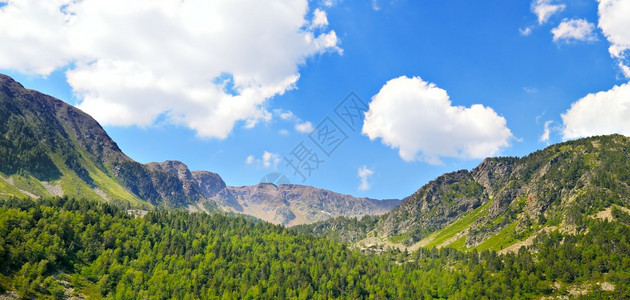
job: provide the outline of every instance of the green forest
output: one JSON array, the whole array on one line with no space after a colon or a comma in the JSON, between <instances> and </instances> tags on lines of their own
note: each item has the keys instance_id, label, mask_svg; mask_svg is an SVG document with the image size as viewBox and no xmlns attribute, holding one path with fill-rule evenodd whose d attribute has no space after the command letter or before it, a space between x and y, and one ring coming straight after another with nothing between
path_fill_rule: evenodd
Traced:
<instances>
[{"instance_id":1,"label":"green forest","mask_svg":"<svg viewBox=\"0 0 630 300\"><path fill-rule=\"evenodd\" d=\"M584 298L630 298L630 216L620 210L613 210L617 222L584 218L582 224L589 229L575 235L552 232L538 237L530 248L522 247L519 252L501 255L491 251L459 251L447 248L421 249L412 253L390 250L382 254L364 254L345 244L278 226L241 217L172 211L153 211L142 217L137 217L118 207L102 202L56 197L44 199L0 199L0 291L14 290L23 298L62 298L74 295L121 299L145 298L158 299L277 299L289 298L312 299L349 298L355 299L528 298L550 295L568 295L570 289L577 286L588 287ZM604 281L615 289L601 288Z\"/></svg>"}]
</instances>

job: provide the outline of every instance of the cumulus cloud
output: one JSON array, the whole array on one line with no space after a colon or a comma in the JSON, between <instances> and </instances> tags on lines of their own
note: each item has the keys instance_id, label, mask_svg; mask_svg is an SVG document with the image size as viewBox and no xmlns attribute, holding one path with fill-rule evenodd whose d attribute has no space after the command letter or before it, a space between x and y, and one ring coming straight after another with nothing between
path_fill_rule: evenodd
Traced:
<instances>
[{"instance_id":1,"label":"cumulus cloud","mask_svg":"<svg viewBox=\"0 0 630 300\"><path fill-rule=\"evenodd\" d=\"M619 86L616 86L609 90L587 95L571 105L571 107L561 116L563 121L563 140L591 136L617 133L626 135L630 135L630 82Z\"/></svg>"},{"instance_id":2,"label":"cumulus cloud","mask_svg":"<svg viewBox=\"0 0 630 300\"><path fill-rule=\"evenodd\" d=\"M598 11L599 19L598 26L611 44L609 51L614 58L619 59L619 66L625 77L630 78L630 69L628 61L628 57L630 48L630 23L630 2L622 0L599 0Z\"/></svg>"},{"instance_id":3,"label":"cumulus cloud","mask_svg":"<svg viewBox=\"0 0 630 300\"><path fill-rule=\"evenodd\" d=\"M251 0L238 1L118 0L103 1L97 0L54 0L48 1L26 0L8 0L0 10L0 45L11 45L0 48L0 68L45 76L58 69L67 67L67 79L75 94L80 100L79 108L89 113L102 123L112 125L150 125L160 116L172 123L186 126L194 130L202 137L225 138L237 122L243 122L249 127L272 116L263 108L266 100L293 88L299 78L299 67L309 57L326 52L341 52L335 30L324 30L327 20L322 10L311 11L307 0L290 1L282 0L263 1Z\"/></svg>"},{"instance_id":4,"label":"cumulus cloud","mask_svg":"<svg viewBox=\"0 0 630 300\"><path fill-rule=\"evenodd\" d=\"M257 167L261 167L267 169L277 169L278 165L281 161L280 155L272 152L264 151L261 157L257 158L253 155L249 155L246 159L246 163L251 165L255 163Z\"/></svg>"},{"instance_id":5,"label":"cumulus cloud","mask_svg":"<svg viewBox=\"0 0 630 300\"><path fill-rule=\"evenodd\" d=\"M374 171L367 168L368 167L364 165L358 169L357 174L360 180L360 185L358 186L358 190L362 190L362 191L370 189L371 187L370 183L368 182L368 178L375 173L374 172Z\"/></svg>"},{"instance_id":6,"label":"cumulus cloud","mask_svg":"<svg viewBox=\"0 0 630 300\"><path fill-rule=\"evenodd\" d=\"M280 119L285 120L291 120L295 118L295 116L292 111L285 110L279 109L274 109L273 111Z\"/></svg>"},{"instance_id":7,"label":"cumulus cloud","mask_svg":"<svg viewBox=\"0 0 630 300\"><path fill-rule=\"evenodd\" d=\"M309 133L313 131L314 129L314 128L311 122L307 121L305 122L296 124L295 127L295 128L298 132L305 133Z\"/></svg>"},{"instance_id":8,"label":"cumulus cloud","mask_svg":"<svg viewBox=\"0 0 630 300\"><path fill-rule=\"evenodd\" d=\"M531 9L533 13L537 16L539 25L547 22L551 16L562 11L566 8L566 4L557 3L551 0L534 0L531 5Z\"/></svg>"},{"instance_id":9,"label":"cumulus cloud","mask_svg":"<svg viewBox=\"0 0 630 300\"><path fill-rule=\"evenodd\" d=\"M328 25L328 21L327 16L325 11L316 8L313 14L313 19L311 23L311 28L323 28L327 26Z\"/></svg>"},{"instance_id":10,"label":"cumulus cloud","mask_svg":"<svg viewBox=\"0 0 630 300\"><path fill-rule=\"evenodd\" d=\"M497 114L492 108L477 104L470 107L453 106L446 91L417 77L410 78L402 76L387 82L372 99L361 131L372 140L379 138L386 145L399 150L399 155L406 161L420 160L433 164L440 164L440 157L450 157L464 159L482 158L496 154L503 148L509 146L509 141L513 137L511 131L507 128L505 119Z\"/></svg>"},{"instance_id":11,"label":"cumulus cloud","mask_svg":"<svg viewBox=\"0 0 630 300\"><path fill-rule=\"evenodd\" d=\"M274 114L284 121L292 122L295 124L294 127L295 130L301 133L309 133L313 131L314 127L310 121L305 121L298 117L291 111L279 109L274 109L273 112ZM289 132L285 130L280 134L287 135Z\"/></svg>"},{"instance_id":12,"label":"cumulus cloud","mask_svg":"<svg viewBox=\"0 0 630 300\"><path fill-rule=\"evenodd\" d=\"M519 28L519 33L524 36L529 36L532 32L532 28L531 26L529 27L523 28Z\"/></svg>"},{"instance_id":13,"label":"cumulus cloud","mask_svg":"<svg viewBox=\"0 0 630 300\"><path fill-rule=\"evenodd\" d=\"M553 37L553 42L560 42L562 41L569 42L573 40L578 41L596 41L597 37L594 31L595 25L583 19L564 19L559 25L551 30Z\"/></svg>"},{"instance_id":14,"label":"cumulus cloud","mask_svg":"<svg viewBox=\"0 0 630 300\"><path fill-rule=\"evenodd\" d=\"M265 151L263 154L262 158L263 166L266 168L274 167L272 168L277 169L277 166L281 160L280 155L273 153Z\"/></svg>"},{"instance_id":15,"label":"cumulus cloud","mask_svg":"<svg viewBox=\"0 0 630 300\"><path fill-rule=\"evenodd\" d=\"M543 133L539 139L540 142L545 142L549 141L550 135L550 125L554 122L552 121L546 121L544 124L544 128Z\"/></svg>"}]
</instances>

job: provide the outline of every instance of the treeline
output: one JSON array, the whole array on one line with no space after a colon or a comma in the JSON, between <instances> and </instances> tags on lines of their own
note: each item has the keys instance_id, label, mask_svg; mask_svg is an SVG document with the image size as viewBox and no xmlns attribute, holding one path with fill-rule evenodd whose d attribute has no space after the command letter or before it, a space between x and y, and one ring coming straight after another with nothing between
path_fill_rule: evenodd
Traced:
<instances>
[{"instance_id":1,"label":"treeline","mask_svg":"<svg viewBox=\"0 0 630 300\"><path fill-rule=\"evenodd\" d=\"M540 237L530 249L523 248L516 254L499 255L495 252L462 252L451 249L421 249L413 254L392 250L380 255L366 255L331 240L300 233L279 226L238 217L181 212L154 211L139 219L114 206L105 203L56 197L42 200L20 199L0 200L0 290L16 290L21 297L62 298L78 293L95 298L217 299L222 298L266 299L287 298L314 299L344 298L361 299L405 298L409 299L454 298L525 298L567 294L568 287L580 284L589 287L591 297L630 298L630 228L625 223L590 220L587 233L570 236L552 233ZM599 288L601 281L614 285L614 291L605 291Z\"/></svg>"}]
</instances>

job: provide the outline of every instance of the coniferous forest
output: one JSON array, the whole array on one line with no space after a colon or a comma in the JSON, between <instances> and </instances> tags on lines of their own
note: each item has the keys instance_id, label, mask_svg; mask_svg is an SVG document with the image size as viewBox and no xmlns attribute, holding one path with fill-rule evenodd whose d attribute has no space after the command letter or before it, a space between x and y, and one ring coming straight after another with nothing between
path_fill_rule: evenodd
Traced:
<instances>
[{"instance_id":1,"label":"coniferous forest","mask_svg":"<svg viewBox=\"0 0 630 300\"><path fill-rule=\"evenodd\" d=\"M584 217L577 226L589 229L573 235L551 232L538 236L530 247L523 247L516 253L501 254L491 251L460 251L448 248L419 249L415 252L388 250L381 254L362 253L345 244L279 226L240 217L171 211L152 211L143 217L135 216L118 207L103 202L55 197L39 200L11 198L0 202L0 290L17 290L18 296L26 298L63 298L79 294L88 298L223 299L281 299L285 298L316 299L349 298L355 299L512 298L527 298L568 295L590 298L630 298L630 215L621 210L612 209L618 223Z\"/></svg>"}]
</instances>

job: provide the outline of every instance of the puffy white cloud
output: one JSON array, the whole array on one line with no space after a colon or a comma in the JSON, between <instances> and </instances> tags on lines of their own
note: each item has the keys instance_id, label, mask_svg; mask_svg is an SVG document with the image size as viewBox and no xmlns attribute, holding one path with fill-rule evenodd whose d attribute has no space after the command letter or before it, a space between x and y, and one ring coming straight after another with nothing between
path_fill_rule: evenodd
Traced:
<instances>
[{"instance_id":1,"label":"puffy white cloud","mask_svg":"<svg viewBox=\"0 0 630 300\"><path fill-rule=\"evenodd\" d=\"M410 78L402 76L387 82L372 99L364 121L362 132L372 140L379 138L388 146L399 149L399 155L406 161L420 160L439 165L441 156L465 159L481 158L498 153L501 148L507 147L512 136L511 131L507 128L505 119L497 114L492 108L477 104L470 107L453 106L446 91L417 77Z\"/></svg>"},{"instance_id":2,"label":"puffy white cloud","mask_svg":"<svg viewBox=\"0 0 630 300\"><path fill-rule=\"evenodd\" d=\"M288 110L276 109L273 110L273 111L275 115L277 115L280 119L285 120L291 120L295 118L295 116L293 112Z\"/></svg>"},{"instance_id":3,"label":"puffy white cloud","mask_svg":"<svg viewBox=\"0 0 630 300\"><path fill-rule=\"evenodd\" d=\"M539 25L547 22L551 16L562 11L566 8L566 4L557 3L551 0L534 0L531 5L531 9L533 13L537 16Z\"/></svg>"},{"instance_id":4,"label":"puffy white cloud","mask_svg":"<svg viewBox=\"0 0 630 300\"><path fill-rule=\"evenodd\" d=\"M561 116L563 121L563 139L570 139L591 136L617 133L626 135L630 135L630 83L626 83L606 91L590 94L573 103L569 109Z\"/></svg>"},{"instance_id":5,"label":"puffy white cloud","mask_svg":"<svg viewBox=\"0 0 630 300\"><path fill-rule=\"evenodd\" d=\"M306 122L296 124L295 127L295 129L299 132L304 133L308 133L312 132L314 128L311 122L307 121L304 121Z\"/></svg>"},{"instance_id":6,"label":"puffy white cloud","mask_svg":"<svg viewBox=\"0 0 630 300\"><path fill-rule=\"evenodd\" d=\"M559 25L551 30L551 32L553 35L553 41L557 42L564 41L568 42L572 40L581 41L596 41L598 36L594 33L595 25L583 19L564 19Z\"/></svg>"},{"instance_id":7,"label":"puffy white cloud","mask_svg":"<svg viewBox=\"0 0 630 300\"><path fill-rule=\"evenodd\" d=\"M544 129L543 133L539 139L539 141L544 142L545 142L549 141L550 135L550 125L554 122L552 121L546 121L544 124Z\"/></svg>"},{"instance_id":8,"label":"puffy white cloud","mask_svg":"<svg viewBox=\"0 0 630 300\"><path fill-rule=\"evenodd\" d=\"M291 111L279 109L274 109L273 112L274 114L284 121L293 122L295 130L301 133L309 133L313 131L314 127L310 121L304 121L296 115ZM289 132L285 130L280 134L287 135Z\"/></svg>"},{"instance_id":9,"label":"puffy white cloud","mask_svg":"<svg viewBox=\"0 0 630 300\"><path fill-rule=\"evenodd\" d=\"M328 25L328 21L327 17L326 12L317 8L314 12L313 14L313 18L311 24L311 28L322 28L327 26Z\"/></svg>"},{"instance_id":10,"label":"puffy white cloud","mask_svg":"<svg viewBox=\"0 0 630 300\"><path fill-rule=\"evenodd\" d=\"M266 169L271 167L275 169L277 169L277 167L280 161L281 161L280 156L280 155L273 153L265 151L264 152L262 158L263 165Z\"/></svg>"},{"instance_id":11,"label":"puffy white cloud","mask_svg":"<svg viewBox=\"0 0 630 300\"><path fill-rule=\"evenodd\" d=\"M264 151L261 157L257 159L254 155L250 155L247 157L245 162L250 165L256 163L256 166L268 169L277 169L278 164L282 161L281 160L280 155L272 152Z\"/></svg>"},{"instance_id":12,"label":"puffy white cloud","mask_svg":"<svg viewBox=\"0 0 630 300\"><path fill-rule=\"evenodd\" d=\"M370 183L368 182L368 178L375 173L374 172L374 171L367 168L367 166L363 165L362 167L358 168L357 175L359 177L360 181L360 185L358 186L358 190L362 190L362 191L370 189L371 187Z\"/></svg>"},{"instance_id":13,"label":"puffy white cloud","mask_svg":"<svg viewBox=\"0 0 630 300\"><path fill-rule=\"evenodd\" d=\"M611 44L609 51L612 56L620 60L619 66L625 76L630 79L630 67L628 67L628 56L630 48L630 17L630 2L623 0L599 0L598 11L599 19L598 26Z\"/></svg>"},{"instance_id":14,"label":"puffy white cloud","mask_svg":"<svg viewBox=\"0 0 630 300\"><path fill-rule=\"evenodd\" d=\"M159 115L171 123L184 125L196 131L199 136L225 138L237 122L244 121L248 127L254 126L258 120L268 120L271 116L264 108L265 101L294 87L299 77L299 67L308 57L330 51L341 53L336 32L323 30L325 13L318 9L313 16L306 0L237 1L123 0L51 0L47 1L27 0L8 0L0 10L0 45L11 45L0 48L0 68L45 76L58 68L68 67L66 75L74 92L81 101L79 107L104 124L117 125L151 125ZM313 31L314 24L318 29L319 34Z\"/></svg>"},{"instance_id":15,"label":"puffy white cloud","mask_svg":"<svg viewBox=\"0 0 630 300\"><path fill-rule=\"evenodd\" d=\"M519 33L524 36L529 36L532 32L532 28L531 26L529 27L523 28L519 28Z\"/></svg>"}]
</instances>

